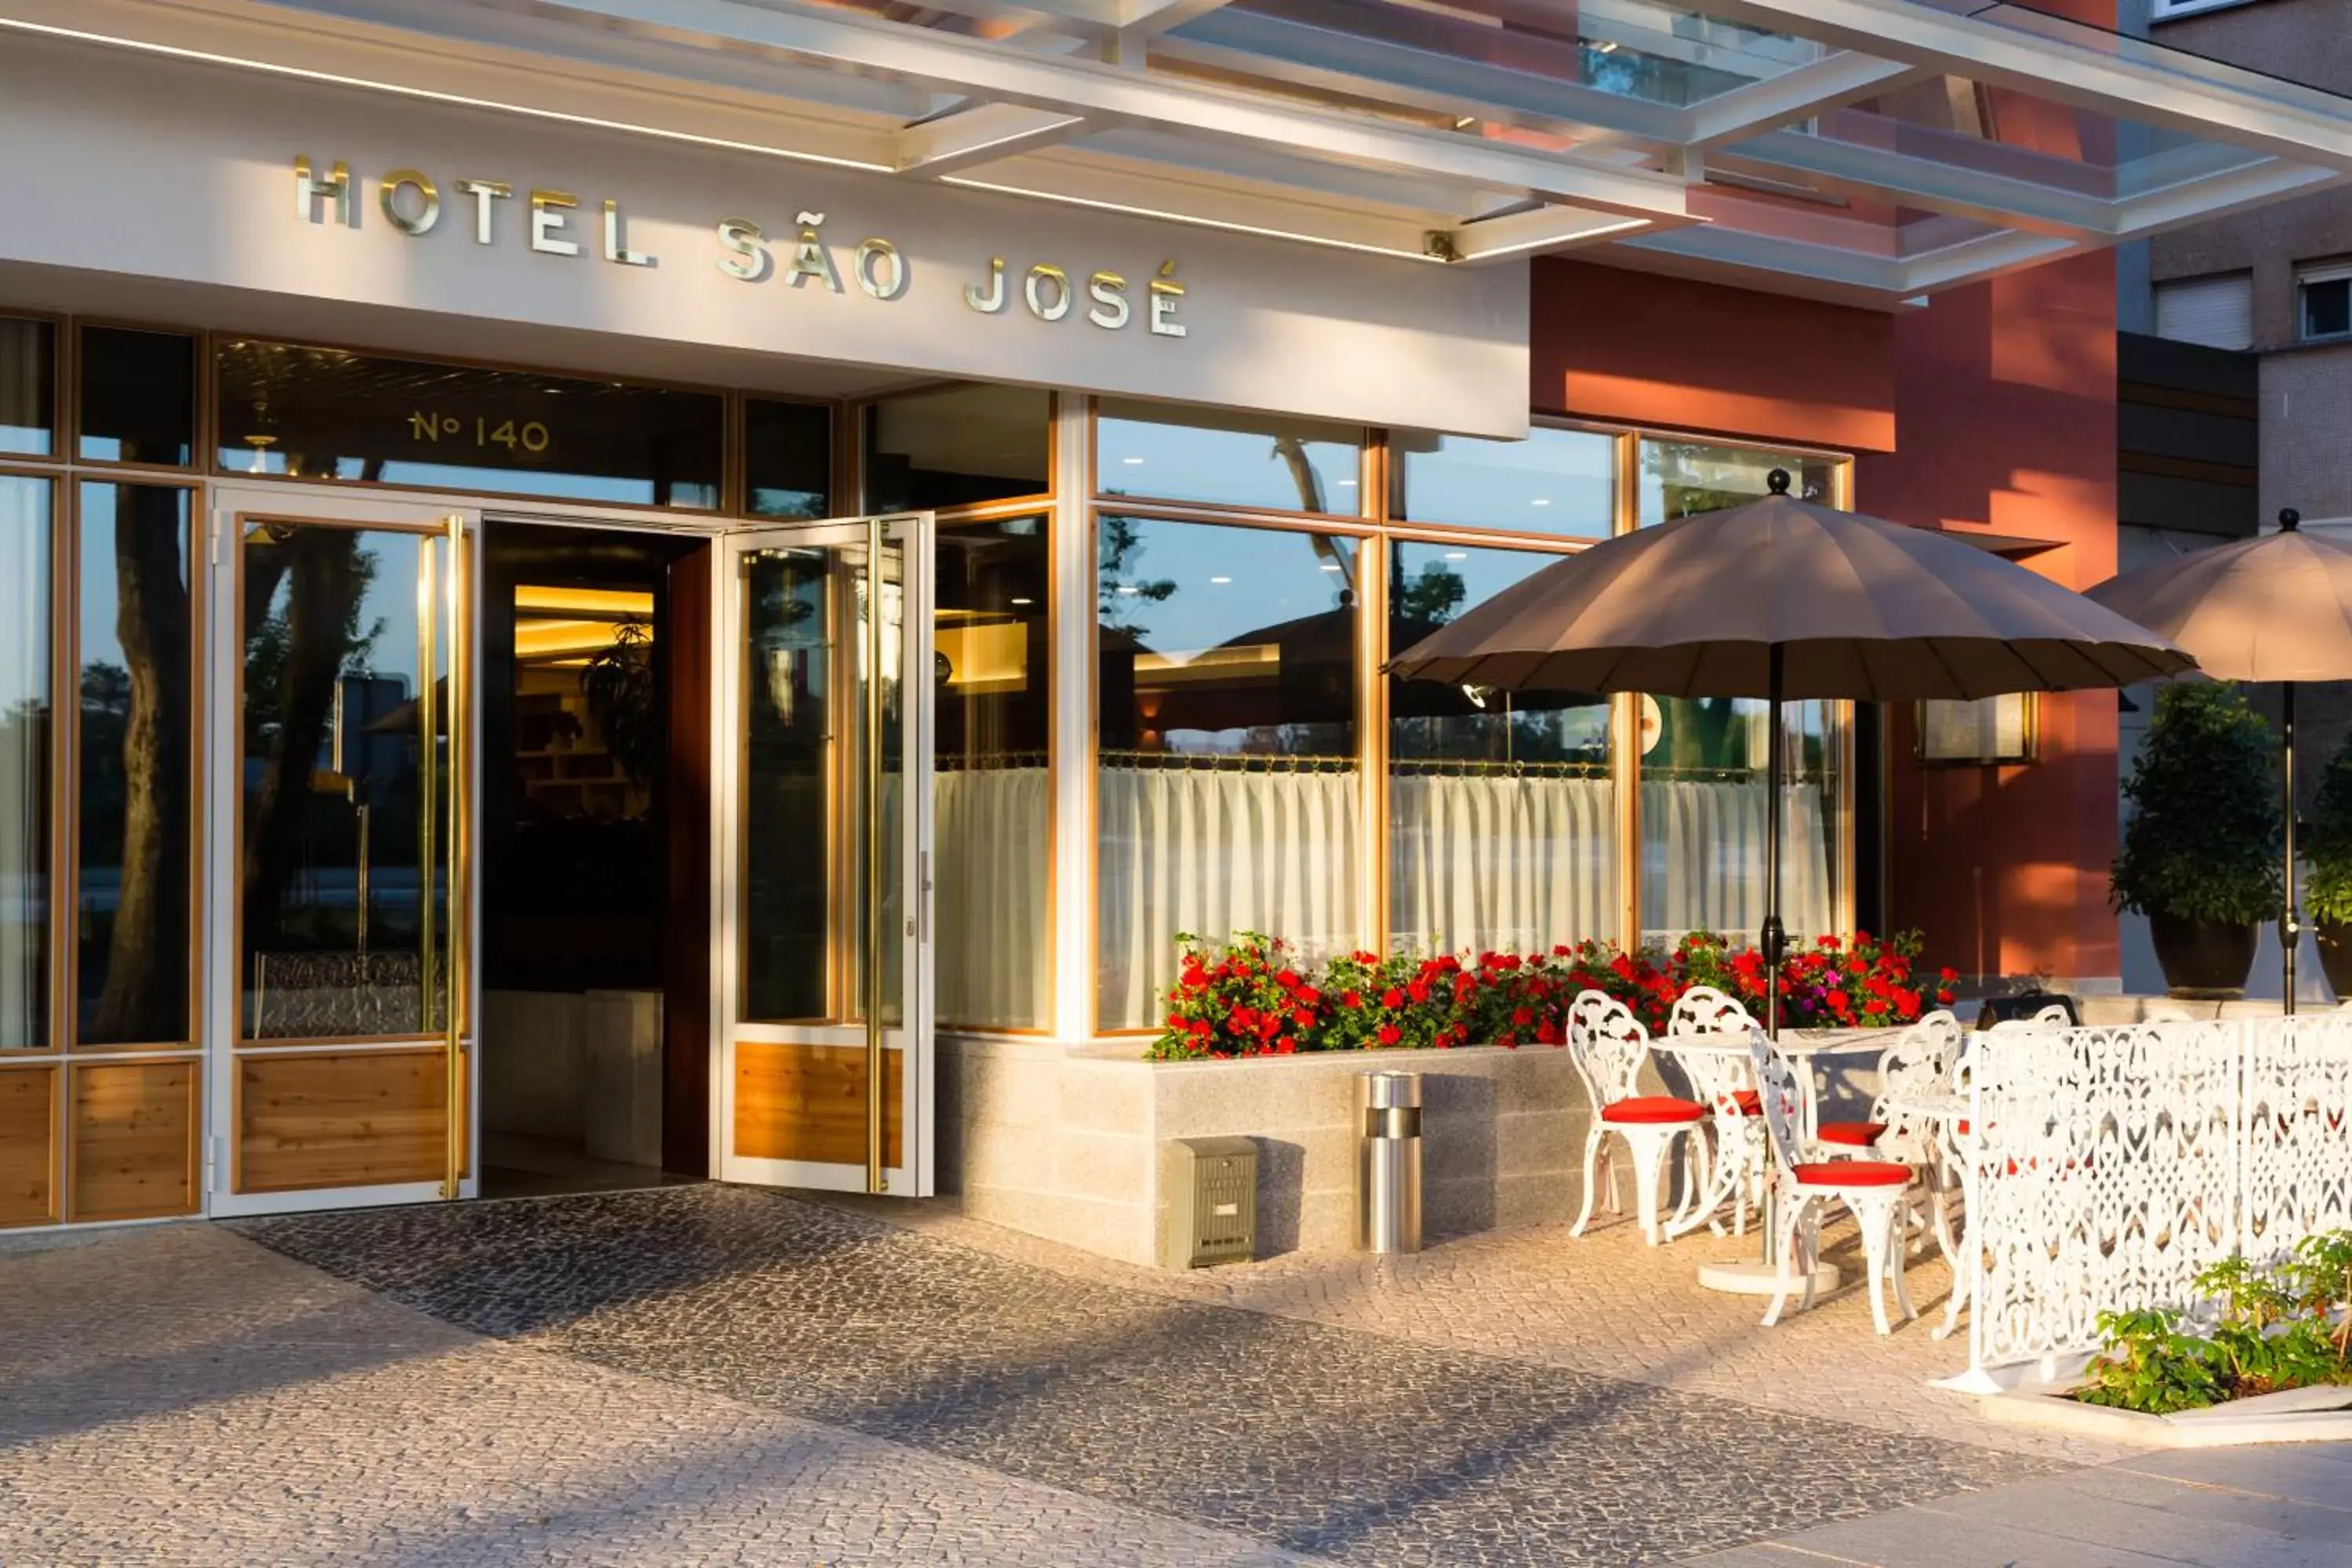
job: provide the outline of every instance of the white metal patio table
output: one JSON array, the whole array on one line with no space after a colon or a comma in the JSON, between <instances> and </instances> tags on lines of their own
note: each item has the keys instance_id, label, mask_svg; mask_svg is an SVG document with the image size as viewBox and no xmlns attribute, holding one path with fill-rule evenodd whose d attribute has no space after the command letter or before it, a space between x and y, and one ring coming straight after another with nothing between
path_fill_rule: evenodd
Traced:
<instances>
[{"instance_id":1,"label":"white metal patio table","mask_svg":"<svg viewBox=\"0 0 2352 1568\"><path fill-rule=\"evenodd\" d=\"M1895 1032L1880 1028L1835 1028L1783 1034L1773 1047L1799 1068L1806 1089L1801 1110L1801 1137L1810 1143L1818 1126L1819 1087L1812 1067L1817 1057L1878 1056ZM1759 1256L1756 1259L1732 1258L1701 1264L1696 1276L1702 1287L1729 1293L1771 1296L1779 1290L1779 1261L1773 1255L1773 1238L1777 1230L1778 1200L1773 1186L1767 1185L1759 1226ZM1654 1048L1677 1058L1686 1055L1735 1058L1745 1063L1750 1055L1750 1037L1745 1034L1667 1036L1654 1040ZM1817 1294L1837 1288L1843 1278L1835 1264L1818 1262L1812 1282Z\"/></svg>"}]
</instances>

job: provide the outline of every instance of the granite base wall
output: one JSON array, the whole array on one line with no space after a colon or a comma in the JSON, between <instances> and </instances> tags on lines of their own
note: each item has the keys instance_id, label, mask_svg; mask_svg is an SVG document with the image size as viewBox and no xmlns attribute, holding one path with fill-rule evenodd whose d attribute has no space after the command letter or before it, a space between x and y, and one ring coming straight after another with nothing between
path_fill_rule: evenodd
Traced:
<instances>
[{"instance_id":1,"label":"granite base wall","mask_svg":"<svg viewBox=\"0 0 2352 1568\"><path fill-rule=\"evenodd\" d=\"M1158 1260L1159 1145L1170 1138L1247 1135L1260 1147L1258 1255L1344 1252L1352 1248L1356 1140L1350 1121L1355 1075L1395 1067L1421 1072L1424 1079L1424 1236L1433 1240L1487 1229L1572 1219L1581 1199L1580 1160L1591 1110L1566 1051L1549 1048L1374 1052L1201 1063L1155 1063L1139 1059L1139 1045L1076 1047L1042 1042L942 1038L939 1057L940 1183L971 1215L1132 1263Z\"/></svg>"}]
</instances>

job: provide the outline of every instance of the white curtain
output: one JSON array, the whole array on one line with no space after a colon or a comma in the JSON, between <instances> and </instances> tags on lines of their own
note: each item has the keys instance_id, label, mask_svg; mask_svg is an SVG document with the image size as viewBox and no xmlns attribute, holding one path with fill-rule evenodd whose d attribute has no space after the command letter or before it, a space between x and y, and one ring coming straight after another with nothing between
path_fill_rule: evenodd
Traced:
<instances>
[{"instance_id":1,"label":"white curtain","mask_svg":"<svg viewBox=\"0 0 2352 1568\"><path fill-rule=\"evenodd\" d=\"M1530 951L1592 936L1613 936L1618 925L1614 788L1608 779L1495 775L1398 775L1390 781L1391 931L1395 944L1423 951Z\"/></svg>"},{"instance_id":2,"label":"white curtain","mask_svg":"<svg viewBox=\"0 0 2352 1568\"><path fill-rule=\"evenodd\" d=\"M1236 930L1250 930L1289 939L1310 959L1353 945L1359 937L1355 844L1361 783L1357 773L1158 767L1102 769L1097 774L1098 935L1097 973L1099 1022L1103 1028L1145 1027L1156 1019L1158 997L1176 974L1175 935L1182 931L1219 940Z\"/></svg>"},{"instance_id":3,"label":"white curtain","mask_svg":"<svg viewBox=\"0 0 2352 1568\"><path fill-rule=\"evenodd\" d=\"M49 821L47 781L52 706L49 642L49 480L0 475L0 583L7 595L0 620L0 1048L47 1046L47 992Z\"/></svg>"},{"instance_id":4,"label":"white curtain","mask_svg":"<svg viewBox=\"0 0 2352 1568\"><path fill-rule=\"evenodd\" d=\"M1645 937L1668 943L1695 928L1754 938L1763 921L1767 792L1763 782L1675 781L1645 782L1642 787L1645 886L1643 901ZM1782 921L1794 941L1832 931L1831 845L1823 818L1822 788L1815 783L1784 787L1781 891Z\"/></svg>"},{"instance_id":5,"label":"white curtain","mask_svg":"<svg viewBox=\"0 0 2352 1568\"><path fill-rule=\"evenodd\" d=\"M1053 932L1050 927L1050 773L1042 767L940 769L934 777L934 807L937 1015L943 1024L979 1027L1037 1027L1050 1026Z\"/></svg>"}]
</instances>

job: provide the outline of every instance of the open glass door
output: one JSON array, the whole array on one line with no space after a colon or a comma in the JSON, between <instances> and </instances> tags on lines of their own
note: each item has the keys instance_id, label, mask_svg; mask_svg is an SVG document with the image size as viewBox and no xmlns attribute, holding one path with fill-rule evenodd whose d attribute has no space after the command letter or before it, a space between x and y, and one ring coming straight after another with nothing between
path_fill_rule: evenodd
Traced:
<instances>
[{"instance_id":1,"label":"open glass door","mask_svg":"<svg viewBox=\"0 0 2352 1568\"><path fill-rule=\"evenodd\" d=\"M471 1187L469 805L470 582L479 520L463 510L223 487L214 494L211 547L218 631L214 640L209 911L212 1213L233 1214L457 1197Z\"/></svg>"},{"instance_id":2,"label":"open glass door","mask_svg":"<svg viewBox=\"0 0 2352 1568\"><path fill-rule=\"evenodd\" d=\"M934 1190L931 913L931 516L911 514L753 530L728 537L722 568L714 732L724 739L714 770L714 917L718 932L713 1089L715 1172L722 1180L927 1196Z\"/></svg>"}]
</instances>

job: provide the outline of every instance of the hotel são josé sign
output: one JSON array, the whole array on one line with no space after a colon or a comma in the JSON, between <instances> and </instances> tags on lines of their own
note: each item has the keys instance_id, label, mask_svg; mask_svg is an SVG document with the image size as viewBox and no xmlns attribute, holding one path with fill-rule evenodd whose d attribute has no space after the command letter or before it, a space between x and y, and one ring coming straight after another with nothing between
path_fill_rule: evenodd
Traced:
<instances>
[{"instance_id":1,"label":"hotel s\u00e3o jos\u00e9 sign","mask_svg":"<svg viewBox=\"0 0 2352 1568\"><path fill-rule=\"evenodd\" d=\"M627 216L618 199L602 198L599 214L584 214L576 195L551 188L520 189L509 182L470 176L453 181L448 200L435 179L415 168L387 171L376 183L376 205L394 232L422 239L446 226L465 229L477 247L516 246L547 258L653 268L660 258L629 245ZM751 285L777 279L793 290L813 288L841 296L854 289L873 300L889 304L927 285L908 256L888 238L870 236L850 242L824 234L824 213L801 209L789 229L777 233L748 216L721 216L709 225L706 260L722 276ZM982 316L1004 316L1017 308L1043 323L1078 318L1100 331L1121 331L1139 322L1152 336L1183 340L1189 331L1181 312L1186 292L1173 259L1164 261L1139 295L1121 273L1097 268L1078 281L1074 270L1053 261L1034 261L1015 278L1003 255L993 255L961 283L963 304ZM296 214L305 223L360 226L362 184L341 161L322 167L301 154L291 160Z\"/></svg>"}]
</instances>

